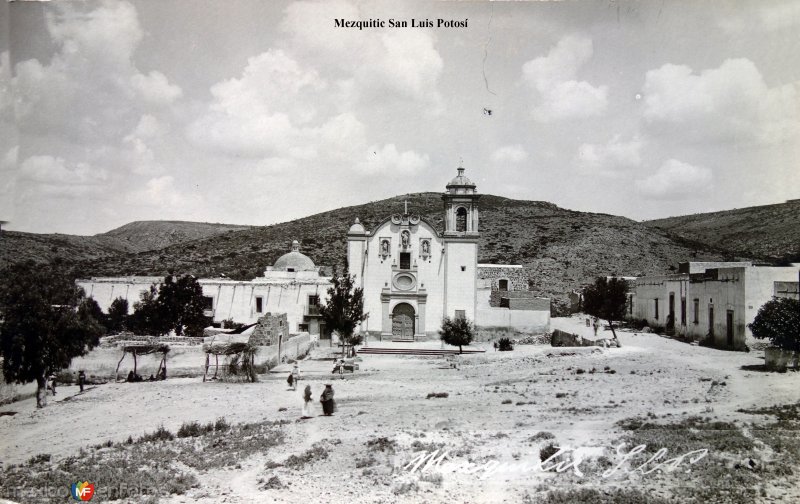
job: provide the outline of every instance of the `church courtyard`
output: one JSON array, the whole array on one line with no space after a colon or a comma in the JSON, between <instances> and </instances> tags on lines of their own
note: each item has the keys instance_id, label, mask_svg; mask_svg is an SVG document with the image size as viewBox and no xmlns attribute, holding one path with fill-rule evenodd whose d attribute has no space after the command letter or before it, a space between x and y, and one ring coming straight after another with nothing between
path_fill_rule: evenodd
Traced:
<instances>
[{"instance_id":1,"label":"church courtyard","mask_svg":"<svg viewBox=\"0 0 800 504\"><path fill-rule=\"evenodd\" d=\"M76 386L60 386L56 400L40 411L31 399L0 406L0 448L3 476L0 496L23 502L51 502L68 493L67 480L94 482L98 496L122 496L122 502L449 502L725 502L793 502L800 497L795 481L800 443L797 434L800 373L762 373L763 351L740 353L693 346L649 333L620 332L621 348L554 348L548 345L517 345L512 352L495 352L489 343L475 344L487 352L454 357L364 355L355 374L331 375L331 351L321 347L300 363L302 379L296 392L288 387L283 371L261 375L258 383L202 383L200 378L171 378L163 382L99 384L78 395ZM413 462L419 453L447 453L452 464L424 470ZM326 383L332 383L338 410L332 417L323 416L318 399ZM163 428L175 436L192 422L217 426L171 439L140 439ZM313 417L301 420L302 390L310 384L314 400ZM577 330L583 319L552 319L553 328ZM551 444L565 451L546 464L536 465ZM640 443L648 445L641 454L625 456ZM425 342L420 347L441 348L440 342ZM662 462L688 454L670 467ZM670 451L664 456L652 458L661 447ZM692 463L703 448L708 452ZM545 470L562 461L560 469Z\"/></svg>"}]
</instances>

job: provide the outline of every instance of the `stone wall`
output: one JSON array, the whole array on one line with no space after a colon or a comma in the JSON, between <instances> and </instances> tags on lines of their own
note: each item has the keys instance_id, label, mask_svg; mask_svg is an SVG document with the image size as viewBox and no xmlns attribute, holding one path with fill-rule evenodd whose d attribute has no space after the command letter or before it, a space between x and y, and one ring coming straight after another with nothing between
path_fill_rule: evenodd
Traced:
<instances>
[{"instance_id":1,"label":"stone wall","mask_svg":"<svg viewBox=\"0 0 800 504\"><path fill-rule=\"evenodd\" d=\"M528 278L523 267L518 266L506 265L493 265L491 266L478 264L478 279L483 281L484 286L489 287L493 290L499 290L499 279L507 279L509 282L509 290L514 291L528 291Z\"/></svg>"},{"instance_id":2,"label":"stone wall","mask_svg":"<svg viewBox=\"0 0 800 504\"><path fill-rule=\"evenodd\" d=\"M267 313L257 320L258 322L249 340L250 344L258 346L266 346L277 345L279 341L286 341L289 336L289 327L286 313L275 314Z\"/></svg>"}]
</instances>

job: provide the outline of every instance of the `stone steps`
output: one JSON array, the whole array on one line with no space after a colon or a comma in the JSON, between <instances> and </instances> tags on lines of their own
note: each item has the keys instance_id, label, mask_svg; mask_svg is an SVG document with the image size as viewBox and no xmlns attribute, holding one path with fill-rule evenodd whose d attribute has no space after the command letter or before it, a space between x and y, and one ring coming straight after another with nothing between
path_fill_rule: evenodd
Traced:
<instances>
[{"instance_id":1,"label":"stone steps","mask_svg":"<svg viewBox=\"0 0 800 504\"><path fill-rule=\"evenodd\" d=\"M459 350L443 349L404 348L374 347L363 347L357 350L358 355L405 355L428 356L434 356L455 355L459 354ZM484 349L464 349L463 354L485 353Z\"/></svg>"}]
</instances>

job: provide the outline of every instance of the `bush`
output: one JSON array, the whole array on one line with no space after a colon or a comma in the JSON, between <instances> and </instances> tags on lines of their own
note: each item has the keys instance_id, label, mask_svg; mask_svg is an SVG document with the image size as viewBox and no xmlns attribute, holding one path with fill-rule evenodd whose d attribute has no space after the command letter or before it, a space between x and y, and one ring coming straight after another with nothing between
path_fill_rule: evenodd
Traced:
<instances>
[{"instance_id":1,"label":"bush","mask_svg":"<svg viewBox=\"0 0 800 504\"><path fill-rule=\"evenodd\" d=\"M768 339L772 345L788 351L796 352L800 351L800 300L785 298L773 298L761 307L752 323L747 324L756 339Z\"/></svg>"},{"instance_id":2,"label":"bush","mask_svg":"<svg viewBox=\"0 0 800 504\"><path fill-rule=\"evenodd\" d=\"M139 438L138 442L141 443L145 442L162 441L170 441L175 439L175 436L162 425L157 430L150 434L146 434Z\"/></svg>"},{"instance_id":3,"label":"bush","mask_svg":"<svg viewBox=\"0 0 800 504\"><path fill-rule=\"evenodd\" d=\"M498 350L501 351L512 351L513 349L513 345L510 339L508 338L501 338L498 342Z\"/></svg>"},{"instance_id":4,"label":"bush","mask_svg":"<svg viewBox=\"0 0 800 504\"><path fill-rule=\"evenodd\" d=\"M472 323L465 318L454 318L444 317L441 328L439 332L441 340L446 344L459 347L459 352L463 351L462 346L470 344L474 338L474 328Z\"/></svg>"},{"instance_id":5,"label":"bush","mask_svg":"<svg viewBox=\"0 0 800 504\"><path fill-rule=\"evenodd\" d=\"M549 459L559 451L559 449L554 443L550 443L540 449L540 460L543 462Z\"/></svg>"},{"instance_id":6,"label":"bush","mask_svg":"<svg viewBox=\"0 0 800 504\"><path fill-rule=\"evenodd\" d=\"M449 393L445 392L432 392L427 395L426 399L435 398L445 398L449 397Z\"/></svg>"}]
</instances>

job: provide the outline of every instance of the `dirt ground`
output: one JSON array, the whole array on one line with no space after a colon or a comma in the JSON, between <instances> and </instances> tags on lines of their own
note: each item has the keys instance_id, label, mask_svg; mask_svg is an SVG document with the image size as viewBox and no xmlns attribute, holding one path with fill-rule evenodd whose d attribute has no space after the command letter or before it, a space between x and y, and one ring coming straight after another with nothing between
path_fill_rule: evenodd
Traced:
<instances>
[{"instance_id":1,"label":"dirt ground","mask_svg":"<svg viewBox=\"0 0 800 504\"><path fill-rule=\"evenodd\" d=\"M578 486L589 488L643 488L648 475L601 477L596 470L578 478L570 471L559 473L531 470L519 472L499 470L490 475L441 472L431 475L409 474L401 468L420 450L445 449L455 458L476 463L539 460L538 432L550 433L558 447L577 449L586 456L612 455L622 432L615 422L636 417L676 422L693 416L745 426L764 419L736 410L795 403L800 399L800 373L766 373L746 368L763 363L763 352L738 353L693 346L653 334L620 332L621 348L554 348L547 346L519 345L511 352L495 352L488 344L486 353L455 358L363 355L357 373L331 377L331 361L307 359L299 364L303 377L296 392L287 387L285 372L267 373L256 384L203 383L198 378L181 378L151 383L99 385L77 395L77 387L60 387L55 402L37 411L32 399L0 406L0 459L5 465L21 463L42 452L58 459L105 441L120 442L156 430L160 425L174 433L186 421L210 422L223 416L230 424L284 419L285 444L243 460L233 469L214 469L198 475L199 484L184 494L162 498L160 502L446 502L450 503L535 502L543 487ZM800 491L790 476L770 482L763 494L765 502L793 502L800 498ZM325 383L333 383L338 410L334 416L323 417L318 399ZM300 421L302 388L311 385L315 417ZM299 467L282 464L287 458L315 449L326 454ZM582 331L582 319L553 319L553 328ZM669 489L649 488L653 495L669 496ZM447 397L426 398L432 393L447 393ZM440 348L440 342L427 342L426 347Z\"/></svg>"}]
</instances>

